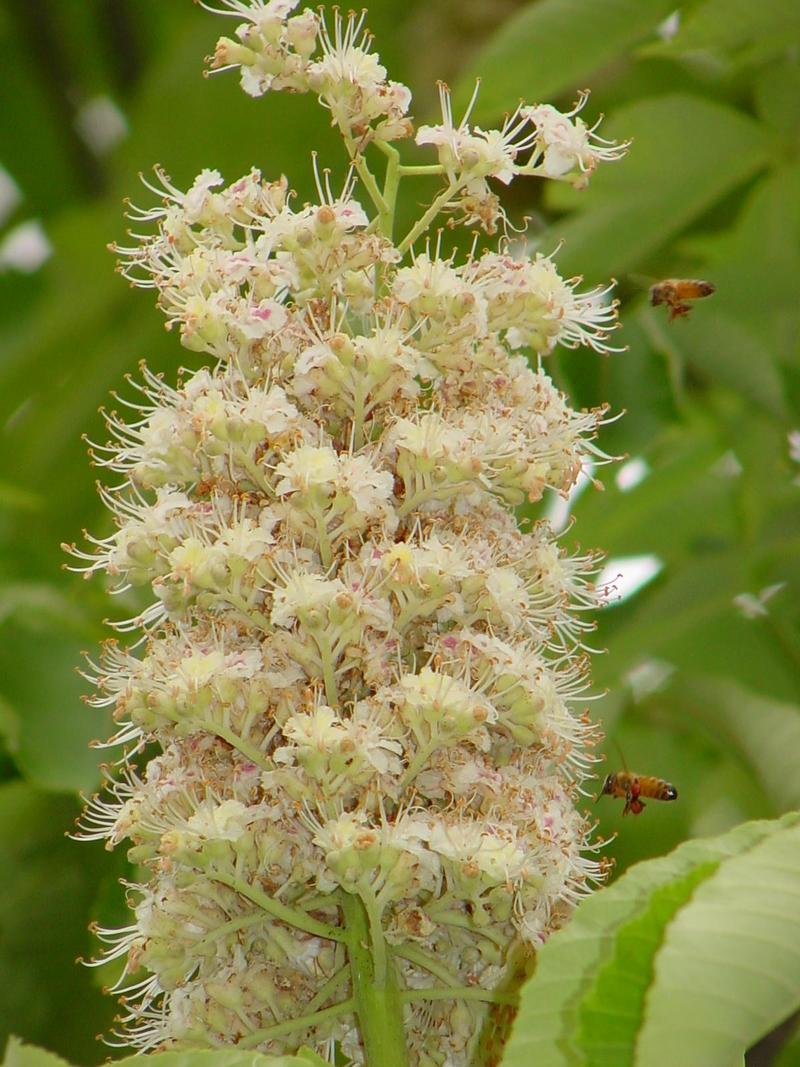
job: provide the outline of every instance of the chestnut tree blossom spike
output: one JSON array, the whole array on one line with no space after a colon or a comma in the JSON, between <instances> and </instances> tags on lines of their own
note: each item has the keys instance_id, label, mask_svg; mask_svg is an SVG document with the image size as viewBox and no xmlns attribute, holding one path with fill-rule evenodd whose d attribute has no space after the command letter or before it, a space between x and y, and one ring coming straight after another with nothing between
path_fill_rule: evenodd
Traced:
<instances>
[{"instance_id":1,"label":"chestnut tree blossom spike","mask_svg":"<svg viewBox=\"0 0 800 1067\"><path fill-rule=\"evenodd\" d=\"M175 376L142 373L106 416L110 441L91 445L93 460L112 475L102 494L114 531L71 550L86 577L104 571L114 592L142 590L147 607L123 621L85 670L97 690L89 703L112 710L120 756L81 818L79 836L125 847L141 878L127 888L133 919L118 930L96 929L104 959L126 961L113 990L125 998L114 1042L145 1050L228 1046L283 1055L307 1045L332 1062L381 1067L482 1064L499 1040L492 1005L513 1003L521 966L602 876L592 822L581 806L598 734L587 713L589 613L598 605L596 553L570 553L544 521L519 528L511 509L572 488L586 459L606 460L595 441L605 410L576 411L546 373L544 359L558 345L611 353L617 311L608 286L585 290L560 274L549 255L515 255L505 238L462 256L443 253L440 216L493 233L503 214L495 189L523 174L583 184L596 165L619 158L625 147L604 142L576 114L523 105L497 130L453 122L448 90L441 88L443 123L413 129L408 88L387 78L361 16L321 15L290 0L218 0L200 6L238 22L218 43L210 68L238 67L245 92L313 92L341 134L351 171L340 191L314 159L318 203L295 204L286 178L251 171L230 183L210 168L182 191L159 168L145 184L158 203L130 211L137 233L118 252L121 272L136 286L156 290L158 308L194 361ZM416 174L440 175L443 187L405 234L394 236L397 191ZM439 161L404 163L393 141L413 138Z\"/></svg>"}]
</instances>

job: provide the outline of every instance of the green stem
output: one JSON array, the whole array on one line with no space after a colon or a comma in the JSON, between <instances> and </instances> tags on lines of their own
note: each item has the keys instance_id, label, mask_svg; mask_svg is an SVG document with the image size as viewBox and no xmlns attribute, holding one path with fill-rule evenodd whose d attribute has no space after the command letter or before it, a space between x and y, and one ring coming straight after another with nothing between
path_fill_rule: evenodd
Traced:
<instances>
[{"instance_id":1,"label":"green stem","mask_svg":"<svg viewBox=\"0 0 800 1067\"><path fill-rule=\"evenodd\" d=\"M254 745L240 737L231 730L221 725L217 725L212 722L207 724L209 731L214 733L248 758L258 766L268 770L274 769L273 763Z\"/></svg>"},{"instance_id":2,"label":"green stem","mask_svg":"<svg viewBox=\"0 0 800 1067\"><path fill-rule=\"evenodd\" d=\"M218 724L212 720L198 719L197 721L209 734L213 734L225 741L233 748L240 752L257 765L266 770L274 770L274 765L259 748L249 742L224 725ZM177 724L182 723L182 717L176 713L170 714L164 713L164 717Z\"/></svg>"},{"instance_id":3,"label":"green stem","mask_svg":"<svg viewBox=\"0 0 800 1067\"><path fill-rule=\"evenodd\" d=\"M314 505L313 514L318 541L318 546L322 563L326 569L330 567L333 559L333 554L327 526L323 515L318 505Z\"/></svg>"},{"instance_id":4,"label":"green stem","mask_svg":"<svg viewBox=\"0 0 800 1067\"><path fill-rule=\"evenodd\" d=\"M403 1003L408 1003L418 1000L458 1000L505 1004L516 1006L519 1000L519 996L492 991L488 991L473 987L443 988L436 987L432 988L411 989L405 991L400 994Z\"/></svg>"},{"instance_id":5,"label":"green stem","mask_svg":"<svg viewBox=\"0 0 800 1067\"><path fill-rule=\"evenodd\" d=\"M348 947L353 995L367 1067L408 1067L403 1020L403 1009L394 966L390 959L385 970L383 983L378 982L374 964L374 950L371 944L371 936L377 932L371 929L364 905L359 897L346 893L342 896L342 910L348 937Z\"/></svg>"},{"instance_id":6,"label":"green stem","mask_svg":"<svg viewBox=\"0 0 800 1067\"><path fill-rule=\"evenodd\" d=\"M205 948L209 946L219 939L233 932L246 929L254 925L264 924L265 919L263 911L259 911L232 919L218 926L203 938L193 944L193 951L197 956L201 955Z\"/></svg>"},{"instance_id":7,"label":"green stem","mask_svg":"<svg viewBox=\"0 0 800 1067\"><path fill-rule=\"evenodd\" d=\"M455 989L461 989L461 983L458 975L448 969L445 965L434 959L427 953L422 950L410 945L398 945L393 947L394 955L402 957L416 966L426 970L446 986Z\"/></svg>"},{"instance_id":8,"label":"green stem","mask_svg":"<svg viewBox=\"0 0 800 1067\"><path fill-rule=\"evenodd\" d=\"M403 633L407 625L417 616L423 613L430 615L442 605L447 599L446 595L420 602L411 602L396 619L395 624L396 632Z\"/></svg>"},{"instance_id":9,"label":"green stem","mask_svg":"<svg viewBox=\"0 0 800 1067\"><path fill-rule=\"evenodd\" d=\"M384 236L390 239L392 238L397 197L400 179L399 152L387 143L383 149L387 157L387 164L383 192L382 196L385 206L379 214L379 232Z\"/></svg>"},{"instance_id":10,"label":"green stem","mask_svg":"<svg viewBox=\"0 0 800 1067\"><path fill-rule=\"evenodd\" d=\"M343 943L347 938L343 930L317 921L300 910L284 905L255 886L250 885L234 876L220 872L209 870L208 875L214 880L229 887L259 906L274 918L314 936Z\"/></svg>"},{"instance_id":11,"label":"green stem","mask_svg":"<svg viewBox=\"0 0 800 1067\"><path fill-rule=\"evenodd\" d=\"M326 699L329 706L336 710L339 706L338 688L331 644L327 632L320 634L315 634L314 638L319 650L322 665Z\"/></svg>"},{"instance_id":12,"label":"green stem","mask_svg":"<svg viewBox=\"0 0 800 1067\"><path fill-rule=\"evenodd\" d=\"M381 923L381 914L376 897L371 887L367 886L362 892L362 898L368 921L372 951L374 978L376 986L382 987L386 985L388 964L386 944Z\"/></svg>"},{"instance_id":13,"label":"green stem","mask_svg":"<svg viewBox=\"0 0 800 1067\"><path fill-rule=\"evenodd\" d=\"M428 913L438 923L468 930L473 935L485 938L500 948L506 948L507 938L503 934L486 927L478 927L465 915L454 910L441 911L428 907Z\"/></svg>"},{"instance_id":14,"label":"green stem","mask_svg":"<svg viewBox=\"0 0 800 1067\"><path fill-rule=\"evenodd\" d=\"M241 450L234 457L235 461L239 463L243 468L251 477L256 488L269 497L274 498L274 491L269 481L262 470L258 468L254 461Z\"/></svg>"},{"instance_id":15,"label":"green stem","mask_svg":"<svg viewBox=\"0 0 800 1067\"><path fill-rule=\"evenodd\" d=\"M355 143L347 136L345 142L347 150L353 164L379 215L386 211L387 206L376 180L367 165L365 158L359 151Z\"/></svg>"},{"instance_id":16,"label":"green stem","mask_svg":"<svg viewBox=\"0 0 800 1067\"><path fill-rule=\"evenodd\" d=\"M353 1011L355 1006L354 997L325 1009L307 1015L294 1018L269 1027L254 1031L239 1041L236 1046L237 1050L251 1048L265 1041L286 1035L295 1031L317 1026L321 1022Z\"/></svg>"},{"instance_id":17,"label":"green stem","mask_svg":"<svg viewBox=\"0 0 800 1067\"><path fill-rule=\"evenodd\" d=\"M403 240L397 246L397 250L401 255L409 249L419 235L427 231L431 223L460 187L461 182L451 181L446 188L432 203L426 211L414 225Z\"/></svg>"},{"instance_id":18,"label":"green stem","mask_svg":"<svg viewBox=\"0 0 800 1067\"><path fill-rule=\"evenodd\" d=\"M435 176L444 174L446 169L440 164L416 165L405 165L401 164L398 169L400 176L416 176L420 175L429 176Z\"/></svg>"},{"instance_id":19,"label":"green stem","mask_svg":"<svg viewBox=\"0 0 800 1067\"><path fill-rule=\"evenodd\" d=\"M308 1003L307 1007L309 1011L316 1011L336 990L347 978L349 974L348 968L344 965L322 986L312 1000Z\"/></svg>"},{"instance_id":20,"label":"green stem","mask_svg":"<svg viewBox=\"0 0 800 1067\"><path fill-rule=\"evenodd\" d=\"M438 734L417 752L406 771L400 784L400 791L404 791L422 769L440 742Z\"/></svg>"}]
</instances>

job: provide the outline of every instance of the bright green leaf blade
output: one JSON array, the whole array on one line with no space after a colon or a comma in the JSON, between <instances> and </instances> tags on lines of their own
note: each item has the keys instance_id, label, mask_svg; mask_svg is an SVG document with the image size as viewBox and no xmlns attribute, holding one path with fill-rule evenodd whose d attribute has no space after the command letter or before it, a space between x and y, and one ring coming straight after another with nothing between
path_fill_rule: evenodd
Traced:
<instances>
[{"instance_id":1,"label":"bright green leaf blade","mask_svg":"<svg viewBox=\"0 0 800 1067\"><path fill-rule=\"evenodd\" d=\"M200 1067L307 1067L313 1061L302 1055L275 1056L229 1049L225 1050L199 1050L157 1053L145 1056L137 1055L124 1058L115 1062L131 1067ZM17 1037L11 1037L8 1042L2 1067L65 1067L66 1061L44 1049L22 1043Z\"/></svg>"},{"instance_id":2,"label":"bright green leaf blade","mask_svg":"<svg viewBox=\"0 0 800 1067\"><path fill-rule=\"evenodd\" d=\"M632 138L634 142L623 164L598 168L587 190L580 194L556 194L561 206L580 204L583 210L548 234L549 247L562 238L565 243L557 261L563 274L581 273L593 281L639 268L643 262L716 202L742 184L765 164L768 152L766 136L758 124L741 112L696 96L677 94L643 100L617 112L603 134L616 139Z\"/></svg>"},{"instance_id":3,"label":"bright green leaf blade","mask_svg":"<svg viewBox=\"0 0 800 1067\"><path fill-rule=\"evenodd\" d=\"M670 924L656 961L654 980L648 992L646 1009L636 1048L636 1063L653 1067L700 1067L731 1063L772 1028L800 1007L800 828L796 816L751 849L721 864L716 874L699 887L689 903Z\"/></svg>"},{"instance_id":4,"label":"bright green leaf blade","mask_svg":"<svg viewBox=\"0 0 800 1067\"><path fill-rule=\"evenodd\" d=\"M693 677L683 674L669 688L668 699L675 699L698 721L710 729L715 735L728 738L741 756L754 768L762 787L778 811L800 809L800 707L768 699L728 678Z\"/></svg>"},{"instance_id":5,"label":"bright green leaf blade","mask_svg":"<svg viewBox=\"0 0 800 1067\"><path fill-rule=\"evenodd\" d=\"M617 931L648 908L652 892L676 879L684 877L699 865L720 862L754 846L782 828L800 824L800 815L791 815L778 822L759 822L745 824L718 838L687 842L666 857L636 865L612 886L595 894L582 903L568 924L551 938L539 952L536 973L523 989L520 1010L503 1059L503 1067L570 1067L586 1062L576 1043L578 1016L585 997L590 993L599 971L615 956ZM800 868L797 887L800 893Z\"/></svg>"},{"instance_id":6,"label":"bright green leaf blade","mask_svg":"<svg viewBox=\"0 0 800 1067\"><path fill-rule=\"evenodd\" d=\"M544 102L580 85L593 72L646 38L675 7L670 0L549 0L527 6L506 22L473 64L468 75L459 82L455 92L456 112L470 99L476 77L482 78L482 88L474 114L477 121L496 120L507 110L513 109L521 98L532 104Z\"/></svg>"},{"instance_id":7,"label":"bright green leaf blade","mask_svg":"<svg viewBox=\"0 0 800 1067\"><path fill-rule=\"evenodd\" d=\"M754 846L780 826L800 823L800 816L792 815L777 823L762 822L746 824L717 839L687 842L665 858L636 865L611 887L596 894L583 903L567 926L552 938L540 952L536 974L523 990L522 1005L503 1063L503 1067L527 1067L533 1061L540 1067L561 1067L584 1062L574 1042L577 1015L584 996L590 992L597 973L613 957L617 930L646 909L652 892L675 878L684 876L698 865L718 862Z\"/></svg>"},{"instance_id":8,"label":"bright green leaf blade","mask_svg":"<svg viewBox=\"0 0 800 1067\"><path fill-rule=\"evenodd\" d=\"M68 1061L47 1050L39 1047L23 1043L19 1038L11 1035L6 1045L2 1067L65 1067Z\"/></svg>"},{"instance_id":9,"label":"bright green leaf blade","mask_svg":"<svg viewBox=\"0 0 800 1067\"><path fill-rule=\"evenodd\" d=\"M687 904L697 886L718 869L717 861L698 864L685 874L654 890L644 910L631 921L620 928L616 937L613 956L599 972L594 987L584 999L579 1012L579 1043L592 1067L619 1067L632 1061L632 1053L638 1022L642 1015L652 977L652 961L660 946L664 930L679 910ZM610 1010L611 1005L620 1005L618 1010Z\"/></svg>"},{"instance_id":10,"label":"bright green leaf blade","mask_svg":"<svg viewBox=\"0 0 800 1067\"><path fill-rule=\"evenodd\" d=\"M127 1067L308 1067L310 1061L306 1057L299 1055L276 1056L229 1049L227 1050L199 1050L150 1054L145 1057L139 1056L127 1057L116 1062Z\"/></svg>"}]
</instances>

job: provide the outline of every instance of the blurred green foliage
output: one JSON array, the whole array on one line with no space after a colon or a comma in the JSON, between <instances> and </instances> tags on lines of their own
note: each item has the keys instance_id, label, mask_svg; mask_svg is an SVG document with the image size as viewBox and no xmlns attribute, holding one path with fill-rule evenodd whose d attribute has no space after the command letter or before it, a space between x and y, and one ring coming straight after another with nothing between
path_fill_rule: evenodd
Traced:
<instances>
[{"instance_id":1,"label":"blurred green foliage","mask_svg":"<svg viewBox=\"0 0 800 1067\"><path fill-rule=\"evenodd\" d=\"M645 461L647 476L633 488L619 488L617 464L595 470L606 492L588 489L573 504L577 524L564 539L603 547L611 559L653 554L662 565L656 577L629 599L604 609L593 644L609 652L595 660L596 687L609 693L595 708L631 768L675 782L680 802L624 821L609 799L595 808L619 870L697 835L720 833L749 818L776 816L800 803L800 465L790 457L788 434L800 425L800 13L795 0L689 0L671 20L676 0L374 1L368 20L389 73L414 88L417 118L431 117L434 76L450 79L458 99L468 99L475 74L484 79L474 121L489 126L521 98L567 106L585 85L593 89L586 116L606 115L603 135L634 140L626 161L600 170L586 191L523 180L511 189L511 212L530 218L529 235L545 252L564 242L557 259L563 272L619 281L626 351L604 360L586 351L557 353L548 368L581 406L608 403L614 416L601 443L608 453ZM71 669L102 636L101 618L130 612L94 584L60 572L59 542L106 530L80 434L104 440L97 409L141 358L170 374L193 358L166 334L145 293L132 294L115 275L106 242L124 237L121 197L148 202L134 175L160 161L180 186L208 165L231 179L256 164L270 177L285 171L302 198L311 194L310 145L339 166L340 155L323 115L307 97L246 98L230 75L202 81L202 61L222 27L188 0L69 0L2 0L0 10L3 56L0 161L22 196L2 221L0 256L18 224L39 219L54 250L47 264L30 274L4 268L0 280L0 844L4 877L0 914L0 1043L9 1031L86 1065L107 1055L90 1038L109 1023L114 1005L100 994L97 973L75 969L73 956L91 951L87 921L121 922L120 857L62 840L77 811L76 793L97 785L97 759L86 743L109 725L79 703L84 684ZM647 300L648 284L663 277L708 277L718 293L673 323ZM127 123L128 135L107 153L91 149L74 122L98 96L112 99ZM800 1044L785 1048L780 1067L800 1064ZM621 764L608 745L608 768Z\"/></svg>"}]
</instances>

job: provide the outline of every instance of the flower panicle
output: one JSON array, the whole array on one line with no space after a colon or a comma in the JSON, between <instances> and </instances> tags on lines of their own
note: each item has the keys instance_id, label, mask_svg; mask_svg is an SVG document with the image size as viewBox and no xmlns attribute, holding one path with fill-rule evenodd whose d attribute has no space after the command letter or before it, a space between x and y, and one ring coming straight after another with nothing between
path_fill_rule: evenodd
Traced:
<instances>
[{"instance_id":1,"label":"flower panicle","mask_svg":"<svg viewBox=\"0 0 800 1067\"><path fill-rule=\"evenodd\" d=\"M404 237L392 236L394 198L404 171L391 141L414 136L406 87L388 80L361 17L296 12L295 0L217 0L200 6L239 21L232 37L220 40L211 68L239 67L246 92L314 91L342 133L352 169L339 189L313 159L317 202L297 205L286 177L268 181L255 168L230 184L209 168L183 191L160 169L147 184L158 203L129 209L136 235L115 251L130 283L148 290L194 360L173 379L142 368L105 416L109 440L90 443L93 462L116 481L99 489L113 532L68 549L86 578L101 572L135 612L85 665L93 707L110 711L118 762L105 770L105 790L89 800L75 836L126 848L142 879L126 887L134 921L117 931L98 930L103 960L125 960L115 989L125 1004L113 1041L146 1050L225 1045L284 1055L308 1044L330 1059L375 1067L375 1026L396 1067L438 1062L467 1067L492 1002L504 997L520 956L535 951L604 873L592 822L581 806L600 737L588 714L591 613L601 604L597 553L570 551L543 520L520 527L512 509L570 491L588 461L607 462L595 439L606 409L576 411L544 369L556 345L612 354L617 308L609 285L586 289L559 274L554 259L501 237L492 248L445 254L430 229L441 212L496 229L502 208L487 183L529 174L576 182L624 150L601 141L577 114L522 106L495 132L453 120L449 91L441 89L443 122L416 130L417 144L436 147L445 188ZM387 162L382 190L365 158L376 144ZM363 951L375 980L364 986Z\"/></svg>"}]
</instances>

